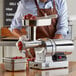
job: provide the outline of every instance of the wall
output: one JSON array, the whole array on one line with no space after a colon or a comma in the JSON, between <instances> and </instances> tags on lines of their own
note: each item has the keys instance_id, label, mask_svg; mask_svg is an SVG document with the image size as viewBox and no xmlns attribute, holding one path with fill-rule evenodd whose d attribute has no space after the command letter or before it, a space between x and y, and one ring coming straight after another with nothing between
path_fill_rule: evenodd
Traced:
<instances>
[{"instance_id":1,"label":"wall","mask_svg":"<svg viewBox=\"0 0 76 76\"><path fill-rule=\"evenodd\" d=\"M3 0L0 0L0 29L3 24ZM2 59L2 49L1 51L2 48L0 46L0 62L2 61L1 57ZM1 34L1 30L0 32Z\"/></svg>"},{"instance_id":2,"label":"wall","mask_svg":"<svg viewBox=\"0 0 76 76\"><path fill-rule=\"evenodd\" d=\"M8 56L17 56L15 55L21 56L25 56L22 54L20 54L18 50L16 49L18 48L12 47L5 47L5 55ZM68 7L69 13L68 11L69 16L72 15L76 15L76 8L75 10L76 1L74 0L67 0ZM3 9L2 6L3 8L3 0L0 0L0 27L3 26L3 11L2 13ZM76 39L75 41L76 37L76 34L75 30L76 26L76 21L74 21L72 22L73 26L73 30L72 28L73 32L73 38L75 43L75 47L76 47ZM72 55L67 58L71 61L76 61L76 54L75 50L74 50ZM2 53L1 55L2 51L1 49L3 48L1 47L0 47L0 61L1 63ZM75 49L76 49L76 48L75 48Z\"/></svg>"},{"instance_id":3,"label":"wall","mask_svg":"<svg viewBox=\"0 0 76 76\"><path fill-rule=\"evenodd\" d=\"M76 20L74 21L72 21L73 26L72 29L72 33L75 46L73 53L72 52L71 56L68 56L68 59L71 61L76 61L76 50L75 52L76 48L76 31L75 33L76 29ZM68 12L69 16L73 16L74 17L75 16L76 18L76 8L75 10L76 5L76 1L74 0L67 0L68 8Z\"/></svg>"},{"instance_id":4,"label":"wall","mask_svg":"<svg viewBox=\"0 0 76 76\"><path fill-rule=\"evenodd\" d=\"M20 52L16 49L18 48L12 47L7 47L3 48L5 49L5 56L10 56L8 57L15 56L18 54L18 56L24 56L24 54L18 53ZM3 25L3 0L0 0L0 29ZM0 47L0 62L2 62L2 47ZM1 30L0 32L1 34Z\"/></svg>"},{"instance_id":5,"label":"wall","mask_svg":"<svg viewBox=\"0 0 76 76\"><path fill-rule=\"evenodd\" d=\"M3 26L3 0L0 0L0 27Z\"/></svg>"},{"instance_id":6,"label":"wall","mask_svg":"<svg viewBox=\"0 0 76 76\"><path fill-rule=\"evenodd\" d=\"M76 15L76 8L75 10L76 1L74 0L67 0L68 8L70 16L71 15Z\"/></svg>"}]
</instances>

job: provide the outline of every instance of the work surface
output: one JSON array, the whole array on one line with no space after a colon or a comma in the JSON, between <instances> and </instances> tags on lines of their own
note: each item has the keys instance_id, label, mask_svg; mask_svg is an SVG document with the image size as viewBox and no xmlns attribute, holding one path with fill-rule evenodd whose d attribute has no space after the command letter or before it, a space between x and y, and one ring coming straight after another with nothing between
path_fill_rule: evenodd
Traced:
<instances>
[{"instance_id":1,"label":"work surface","mask_svg":"<svg viewBox=\"0 0 76 76\"><path fill-rule=\"evenodd\" d=\"M16 46L16 42L18 41L0 41L0 46Z\"/></svg>"},{"instance_id":2,"label":"work surface","mask_svg":"<svg viewBox=\"0 0 76 76\"><path fill-rule=\"evenodd\" d=\"M0 76L76 76L76 62L70 62L69 64L69 68L61 69L47 70L43 70L45 71L31 69L26 71L18 72L8 72L4 70L4 67L1 63L0 68Z\"/></svg>"}]
</instances>

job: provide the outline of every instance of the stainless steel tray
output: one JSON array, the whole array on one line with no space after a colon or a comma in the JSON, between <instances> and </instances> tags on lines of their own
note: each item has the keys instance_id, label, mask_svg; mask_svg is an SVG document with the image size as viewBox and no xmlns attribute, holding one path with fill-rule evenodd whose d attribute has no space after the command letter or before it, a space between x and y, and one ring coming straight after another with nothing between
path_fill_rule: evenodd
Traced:
<instances>
[{"instance_id":1,"label":"stainless steel tray","mask_svg":"<svg viewBox=\"0 0 76 76\"><path fill-rule=\"evenodd\" d=\"M47 24L47 26L51 25L51 19L56 18L57 18L57 17L56 13L55 15L51 15L42 17L37 17L36 20L23 19L22 20L22 25L25 26L25 25L28 26L46 26Z\"/></svg>"}]
</instances>

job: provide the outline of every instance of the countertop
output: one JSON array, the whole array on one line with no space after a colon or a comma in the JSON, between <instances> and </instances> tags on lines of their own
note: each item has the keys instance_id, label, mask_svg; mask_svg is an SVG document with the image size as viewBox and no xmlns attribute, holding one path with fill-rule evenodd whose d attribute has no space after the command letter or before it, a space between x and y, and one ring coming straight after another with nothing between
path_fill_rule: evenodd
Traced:
<instances>
[{"instance_id":1,"label":"countertop","mask_svg":"<svg viewBox=\"0 0 76 76\"><path fill-rule=\"evenodd\" d=\"M0 76L76 76L76 62L69 62L69 68L58 69L48 70L41 70L29 69L25 70L27 71L15 72L11 72L5 71L4 66L3 64L0 64Z\"/></svg>"}]
</instances>

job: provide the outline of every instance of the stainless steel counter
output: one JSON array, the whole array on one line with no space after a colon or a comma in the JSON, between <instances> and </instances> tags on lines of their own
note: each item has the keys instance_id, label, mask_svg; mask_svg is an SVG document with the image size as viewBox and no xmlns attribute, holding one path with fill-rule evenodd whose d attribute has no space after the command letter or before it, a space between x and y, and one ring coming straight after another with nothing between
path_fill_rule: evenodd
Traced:
<instances>
[{"instance_id":1,"label":"stainless steel counter","mask_svg":"<svg viewBox=\"0 0 76 76\"><path fill-rule=\"evenodd\" d=\"M15 72L11 72L5 71L5 69L4 64L0 64L0 76L76 76L76 62L69 62L69 67L68 68L58 69L44 70L30 69L29 69L27 64L27 67L26 71Z\"/></svg>"},{"instance_id":2,"label":"stainless steel counter","mask_svg":"<svg viewBox=\"0 0 76 76\"><path fill-rule=\"evenodd\" d=\"M0 46L16 46L16 42L18 41L0 41Z\"/></svg>"},{"instance_id":3,"label":"stainless steel counter","mask_svg":"<svg viewBox=\"0 0 76 76\"><path fill-rule=\"evenodd\" d=\"M18 41L0 41L0 46L16 46L16 42Z\"/></svg>"}]
</instances>

